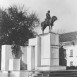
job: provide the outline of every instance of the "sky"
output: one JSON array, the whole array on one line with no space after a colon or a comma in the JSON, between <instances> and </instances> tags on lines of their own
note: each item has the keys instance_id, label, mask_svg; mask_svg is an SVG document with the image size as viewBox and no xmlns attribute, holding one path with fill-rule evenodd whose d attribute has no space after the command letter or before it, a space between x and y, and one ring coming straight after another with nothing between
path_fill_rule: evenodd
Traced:
<instances>
[{"instance_id":1,"label":"sky","mask_svg":"<svg viewBox=\"0 0 77 77\"><path fill-rule=\"evenodd\" d=\"M20 6L18 5L23 6L24 4L24 7L29 9L31 11L35 11L38 15L39 19L40 17L40 22L44 21L44 20L46 16L46 13L49 9L50 11L51 18L53 15L57 16L58 20L54 23L54 25L52 29L53 32L64 33L68 32L77 31L77 0L0 0L0 7L5 8L10 6L11 5L16 5ZM41 26L40 28L41 25L38 26L40 27L37 27L36 30L40 35L41 33ZM49 31L48 26L45 31L46 32L48 32Z\"/></svg>"}]
</instances>

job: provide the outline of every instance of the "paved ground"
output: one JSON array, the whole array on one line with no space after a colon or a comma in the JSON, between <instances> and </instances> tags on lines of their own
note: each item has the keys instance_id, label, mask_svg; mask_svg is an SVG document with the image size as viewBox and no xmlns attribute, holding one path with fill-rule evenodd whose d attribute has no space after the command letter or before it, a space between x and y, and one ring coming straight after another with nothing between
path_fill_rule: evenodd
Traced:
<instances>
[{"instance_id":1,"label":"paved ground","mask_svg":"<svg viewBox=\"0 0 77 77\"><path fill-rule=\"evenodd\" d=\"M39 71L39 73L37 72L36 71L37 75L38 76L35 76L35 72L34 75L32 77L77 77L77 70L67 70L65 71ZM0 77L11 77L10 74L9 76L7 71L0 71ZM18 71L13 71L12 73L12 77L19 77L18 74L20 75L20 72ZM21 77L29 77L27 75L28 71L21 71ZM30 71L29 74L31 73ZM49 76L49 75L50 75L51 76Z\"/></svg>"}]
</instances>

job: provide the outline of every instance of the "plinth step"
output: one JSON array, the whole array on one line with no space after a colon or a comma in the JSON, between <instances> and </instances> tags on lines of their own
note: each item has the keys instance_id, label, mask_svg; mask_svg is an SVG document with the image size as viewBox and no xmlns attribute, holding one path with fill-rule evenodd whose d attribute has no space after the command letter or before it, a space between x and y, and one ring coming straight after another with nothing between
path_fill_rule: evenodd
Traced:
<instances>
[{"instance_id":1,"label":"plinth step","mask_svg":"<svg viewBox=\"0 0 77 77\"><path fill-rule=\"evenodd\" d=\"M43 71L53 71L56 70L54 71L59 70L66 70L66 66L43 66L41 67L37 67L36 70Z\"/></svg>"},{"instance_id":2,"label":"plinth step","mask_svg":"<svg viewBox=\"0 0 77 77\"><path fill-rule=\"evenodd\" d=\"M77 71L42 71L40 72L44 75L41 77L47 77L45 76L50 77L77 77Z\"/></svg>"}]
</instances>

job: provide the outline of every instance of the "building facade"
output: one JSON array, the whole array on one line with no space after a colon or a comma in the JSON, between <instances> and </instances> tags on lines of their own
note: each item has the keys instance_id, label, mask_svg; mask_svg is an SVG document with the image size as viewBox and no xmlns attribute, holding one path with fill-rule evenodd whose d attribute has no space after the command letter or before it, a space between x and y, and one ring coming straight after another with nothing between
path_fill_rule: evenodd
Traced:
<instances>
[{"instance_id":1,"label":"building facade","mask_svg":"<svg viewBox=\"0 0 77 77\"><path fill-rule=\"evenodd\" d=\"M66 58L65 56L66 62L66 66L69 66L67 67L71 66L75 66L76 68L77 64L77 32L69 32L71 33L60 34L59 38L60 44L61 45L62 45L65 50L66 48Z\"/></svg>"}]
</instances>

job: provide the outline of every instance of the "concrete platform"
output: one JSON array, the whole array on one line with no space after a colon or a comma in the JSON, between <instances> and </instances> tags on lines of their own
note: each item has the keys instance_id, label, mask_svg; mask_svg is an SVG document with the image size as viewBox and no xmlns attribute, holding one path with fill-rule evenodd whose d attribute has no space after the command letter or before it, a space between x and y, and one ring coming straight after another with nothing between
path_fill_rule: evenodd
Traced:
<instances>
[{"instance_id":1,"label":"concrete platform","mask_svg":"<svg viewBox=\"0 0 77 77\"><path fill-rule=\"evenodd\" d=\"M28 73L30 72L26 71L0 71L0 77L28 77Z\"/></svg>"},{"instance_id":2,"label":"concrete platform","mask_svg":"<svg viewBox=\"0 0 77 77\"><path fill-rule=\"evenodd\" d=\"M41 71L55 71L62 70L66 70L66 66L42 66L40 67L36 67L36 70Z\"/></svg>"}]
</instances>

